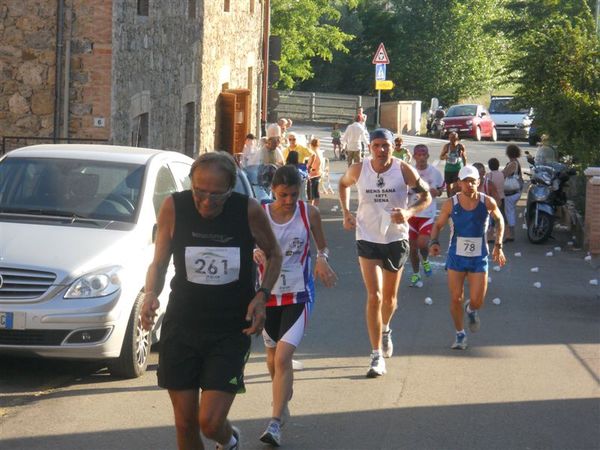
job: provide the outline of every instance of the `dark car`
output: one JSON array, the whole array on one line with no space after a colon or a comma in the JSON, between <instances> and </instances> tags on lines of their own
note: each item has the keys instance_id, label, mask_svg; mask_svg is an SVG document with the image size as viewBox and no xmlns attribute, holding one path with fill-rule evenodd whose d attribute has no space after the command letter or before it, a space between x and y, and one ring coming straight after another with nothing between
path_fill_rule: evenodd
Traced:
<instances>
[{"instance_id":1,"label":"dark car","mask_svg":"<svg viewBox=\"0 0 600 450\"><path fill-rule=\"evenodd\" d=\"M496 126L490 115L484 106L479 104L460 104L451 106L448 110L444 119L444 127L442 135L445 137L451 132L456 132L462 137L470 137L478 141L485 137L495 142L497 138Z\"/></svg>"}]
</instances>

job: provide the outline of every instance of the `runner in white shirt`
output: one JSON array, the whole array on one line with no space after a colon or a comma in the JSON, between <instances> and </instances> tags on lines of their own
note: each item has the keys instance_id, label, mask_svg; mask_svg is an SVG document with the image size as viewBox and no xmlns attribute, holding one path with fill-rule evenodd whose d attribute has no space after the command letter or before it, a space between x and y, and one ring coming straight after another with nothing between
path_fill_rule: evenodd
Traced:
<instances>
[{"instance_id":1,"label":"runner in white shirt","mask_svg":"<svg viewBox=\"0 0 600 450\"><path fill-rule=\"evenodd\" d=\"M347 162L349 167L353 162L357 163L361 160L362 143L366 148L369 144L369 135L365 127L361 122L361 118L357 116L354 122L347 127L341 139L342 145L346 152L347 156Z\"/></svg>"},{"instance_id":2,"label":"runner in white shirt","mask_svg":"<svg viewBox=\"0 0 600 450\"><path fill-rule=\"evenodd\" d=\"M420 274L420 259L422 259L424 272L427 277L432 275L431 265L428 259L429 249L428 245L431 232L436 215L437 207L435 200L432 200L431 205L408 220L409 230L410 257L413 273L410 280L412 287L422 287L423 283ZM413 152L416 168L419 175L429 186L429 191L433 199L440 196L443 192L445 183L443 174L436 168L428 164L429 151L427 146L423 144L419 144L414 147Z\"/></svg>"},{"instance_id":3,"label":"runner in white shirt","mask_svg":"<svg viewBox=\"0 0 600 450\"><path fill-rule=\"evenodd\" d=\"M427 185L419 177L415 169L407 163L392 157L394 135L388 129L376 129L371 134L369 147L371 156L363 161L350 166L339 182L340 199L345 229L356 229L356 237L360 268L367 293L366 319L369 337L372 348L370 366L366 376L371 378L383 375L386 371L384 358L392 356L393 348L391 337L390 321L397 307L397 293L404 263L408 255L408 219L428 206L431 201ZM356 218L350 211L350 189L353 184L357 186L359 197L358 211ZM416 189L418 199L412 206L408 206L408 188Z\"/></svg>"}]
</instances>

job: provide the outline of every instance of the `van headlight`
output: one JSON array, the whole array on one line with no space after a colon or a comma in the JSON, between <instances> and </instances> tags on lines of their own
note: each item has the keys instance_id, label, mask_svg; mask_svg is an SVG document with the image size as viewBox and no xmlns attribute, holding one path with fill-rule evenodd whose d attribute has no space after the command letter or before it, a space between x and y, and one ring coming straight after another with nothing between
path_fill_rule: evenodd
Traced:
<instances>
[{"instance_id":1,"label":"van headlight","mask_svg":"<svg viewBox=\"0 0 600 450\"><path fill-rule=\"evenodd\" d=\"M116 266L97 271L84 275L73 282L63 297L66 299L76 299L101 297L109 295L120 289L121 285L119 274L121 267Z\"/></svg>"}]
</instances>

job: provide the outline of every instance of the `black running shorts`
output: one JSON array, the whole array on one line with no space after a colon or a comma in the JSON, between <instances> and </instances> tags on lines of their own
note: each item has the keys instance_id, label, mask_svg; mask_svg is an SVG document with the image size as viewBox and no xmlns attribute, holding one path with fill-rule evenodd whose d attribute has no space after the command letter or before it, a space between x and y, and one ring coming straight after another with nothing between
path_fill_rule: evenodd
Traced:
<instances>
[{"instance_id":1,"label":"black running shorts","mask_svg":"<svg viewBox=\"0 0 600 450\"><path fill-rule=\"evenodd\" d=\"M358 256L368 259L378 260L382 260L384 269L391 272L397 272L402 268L406 261L408 256L409 246L408 240L401 240L386 244L375 243L362 240L358 240L357 243Z\"/></svg>"},{"instance_id":2,"label":"black running shorts","mask_svg":"<svg viewBox=\"0 0 600 450\"><path fill-rule=\"evenodd\" d=\"M197 389L222 391L235 394L245 392L244 377L244 367L249 356L251 340L249 336L245 335L241 332L232 333L212 334L193 332L182 327L171 326L166 321L163 325L159 347L158 385L163 388L171 390L184 390Z\"/></svg>"}]
</instances>

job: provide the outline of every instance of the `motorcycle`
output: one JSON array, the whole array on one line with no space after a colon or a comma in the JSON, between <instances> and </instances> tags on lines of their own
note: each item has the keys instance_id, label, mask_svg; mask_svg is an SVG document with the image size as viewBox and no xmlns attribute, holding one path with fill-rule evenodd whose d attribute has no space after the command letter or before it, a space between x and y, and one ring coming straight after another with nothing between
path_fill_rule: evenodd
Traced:
<instances>
[{"instance_id":1,"label":"motorcycle","mask_svg":"<svg viewBox=\"0 0 600 450\"><path fill-rule=\"evenodd\" d=\"M443 133L445 112L444 113L443 107L439 106L435 111L429 111L427 122L427 135L434 137L441 138Z\"/></svg>"},{"instance_id":2,"label":"motorcycle","mask_svg":"<svg viewBox=\"0 0 600 450\"><path fill-rule=\"evenodd\" d=\"M534 244L541 244L548 240L552 232L558 209L566 204L567 200L564 190L570 177L576 174L575 170L567 168L564 164L557 161L552 147L539 147L535 158L527 151L525 152L527 160L530 166L530 176L531 180L527 195L526 215L527 235L530 242Z\"/></svg>"}]
</instances>

